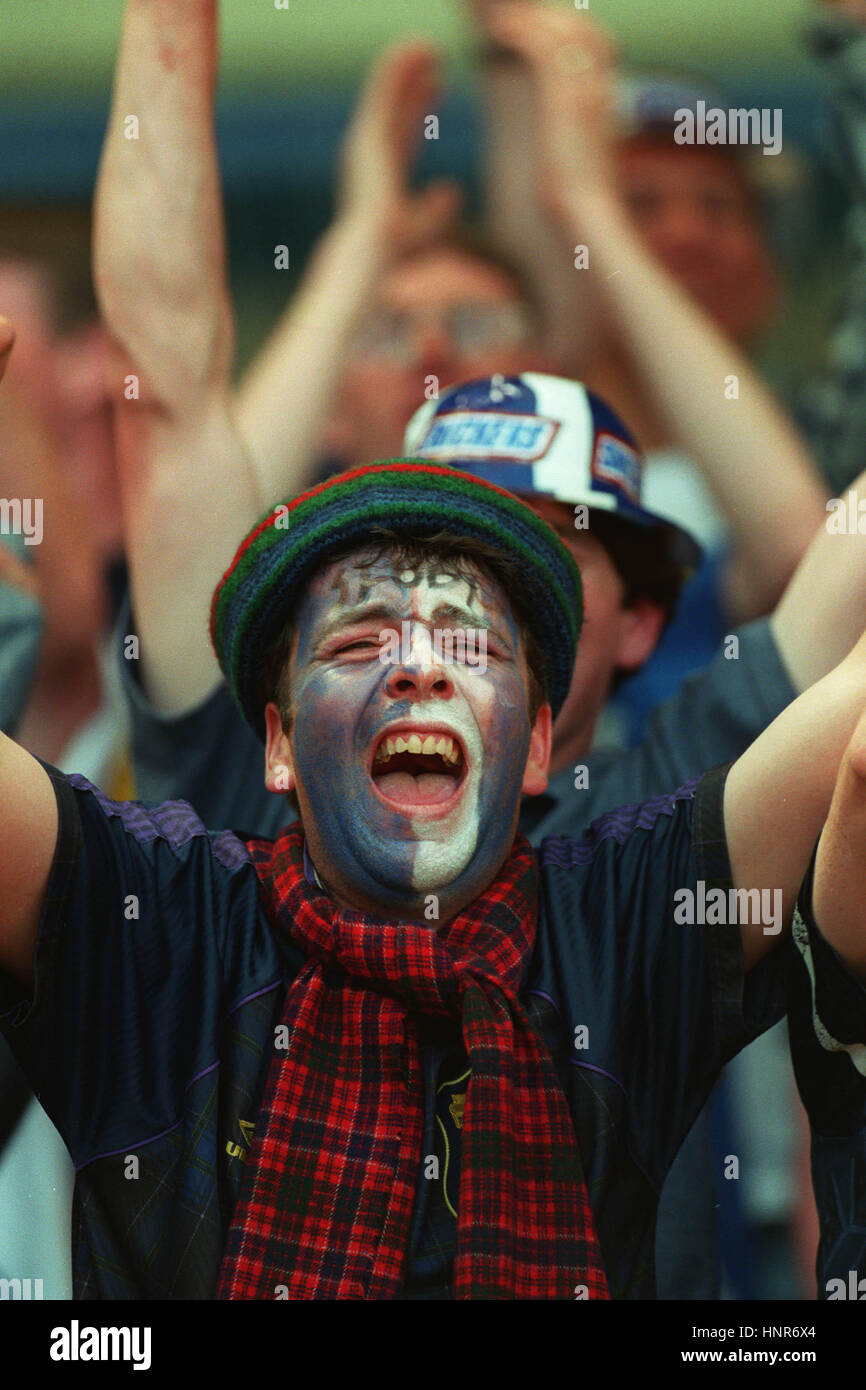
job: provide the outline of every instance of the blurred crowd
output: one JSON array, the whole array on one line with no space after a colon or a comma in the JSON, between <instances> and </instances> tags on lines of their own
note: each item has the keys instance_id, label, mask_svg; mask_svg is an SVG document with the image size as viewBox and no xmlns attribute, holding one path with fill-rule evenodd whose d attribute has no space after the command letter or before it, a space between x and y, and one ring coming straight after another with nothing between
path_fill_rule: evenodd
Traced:
<instances>
[{"instance_id":1,"label":"blurred crowd","mask_svg":"<svg viewBox=\"0 0 866 1390\"><path fill-rule=\"evenodd\" d=\"M467 223L461 190L449 180L419 189L411 177L426 123L439 98L440 57L424 42L390 46L368 73L343 142L334 214L276 326L232 391L233 424L244 446L246 476L208 447L235 349L212 114L214 54L167 74L137 41L131 4L91 220L9 207L0 212L0 313L14 327L15 347L0 395L0 499L41 498L45 531L39 544L0 526L0 727L47 764L82 774L114 799L189 799L206 823L268 834L286 813L261 794L261 749L237 720L207 641L207 601L246 525L280 500L356 463L410 456L452 463L522 492L572 549L584 578L586 621L571 694L556 724L551 795L537 810L537 830L578 834L602 811L664 792L742 751L780 709L839 660L866 625L866 558L854 535L828 548L827 500L863 490L866 411L866 2L817 2L803 40L824 69L834 104L837 166L847 190L845 292L819 375L789 402L775 396L750 354L783 303L784 283L767 225L765 175L776 158L753 144L679 142L677 111L735 104L689 72L626 69L598 16L543 1L470 0L483 112L483 218ZM809 1165L809 1128L793 1075L783 1023L748 1047L725 1071L662 1190L655 1257L660 1298L814 1298L818 1230ZM0 1273L42 1278L46 1297L70 1297L71 1164L58 1137L2 1044L0 1052ZM467 431L481 411L555 423L574 463L555 476ZM148 130L125 139L124 113L148 107Z\"/></svg>"}]
</instances>

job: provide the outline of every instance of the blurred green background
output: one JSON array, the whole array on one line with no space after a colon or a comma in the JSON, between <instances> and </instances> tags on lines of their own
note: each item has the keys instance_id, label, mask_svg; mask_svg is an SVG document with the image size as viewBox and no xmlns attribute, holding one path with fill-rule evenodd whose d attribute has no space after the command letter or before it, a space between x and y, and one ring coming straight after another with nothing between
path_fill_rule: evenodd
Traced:
<instances>
[{"instance_id":1,"label":"blurred green background","mask_svg":"<svg viewBox=\"0 0 866 1390\"><path fill-rule=\"evenodd\" d=\"M425 143L419 177L447 174L463 179L476 206L478 157L477 90L472 67L478 39L462 0L287 0L283 9L273 0L221 0L222 53L218 107L218 129L227 209L232 276L238 310L240 363L246 360L282 306L273 295L273 246L283 242L291 247L292 273L281 277L280 289L289 292L315 238L330 217L334 159L355 91L370 59L392 38L425 34L442 47L447 94L440 112L440 140ZM721 82L735 104L782 106L786 149L796 144L808 153L814 173L796 204L792 201L775 232L789 286L788 302L766 347L765 363L773 374L795 372L816 354L837 294L839 230L845 189L829 170L824 141L828 93L800 38L814 6L809 0L589 0L591 16L611 27L625 62L687 69ZM86 206L90 199L107 110L123 0L0 0L0 199L7 207L32 202Z\"/></svg>"},{"instance_id":2,"label":"blurred green background","mask_svg":"<svg viewBox=\"0 0 866 1390\"><path fill-rule=\"evenodd\" d=\"M459 0L287 0L286 9L277 9L274 0L222 0L224 78L227 90L284 92L299 87L333 88L353 81L369 57L392 37L420 32L437 38L459 63L465 63L472 49L472 33ZM590 13L613 27L628 59L654 62L696 64L723 71L734 54L737 67L779 72L803 66L796 33L810 3L802 0L591 0ZM123 0L0 0L4 97L18 92L33 100L41 93L99 94L109 81Z\"/></svg>"}]
</instances>

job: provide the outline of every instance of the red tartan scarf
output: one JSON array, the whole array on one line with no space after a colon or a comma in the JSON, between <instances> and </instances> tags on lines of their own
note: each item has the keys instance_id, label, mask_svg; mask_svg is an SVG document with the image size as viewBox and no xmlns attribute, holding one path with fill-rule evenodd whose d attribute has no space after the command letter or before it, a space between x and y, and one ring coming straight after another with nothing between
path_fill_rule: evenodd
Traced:
<instances>
[{"instance_id":1,"label":"red tartan scarf","mask_svg":"<svg viewBox=\"0 0 866 1390\"><path fill-rule=\"evenodd\" d=\"M609 1297L571 1117L547 1050L530 1027L517 995L536 935L537 879L534 853L521 835L495 882L459 916L439 930L416 924L390 924L343 911L304 878L302 830L295 824L274 841L249 841L269 921L309 958L287 991L282 1018L289 1044L269 1064L261 1107L224 1253L217 1295L221 1299L391 1298L399 1293L407 1274L411 1217L422 1163L423 1093L416 1020L419 1014L459 1019L471 1070L464 1115L454 1288L456 1298L574 1298L577 1285L586 1285L590 1297Z\"/></svg>"}]
</instances>

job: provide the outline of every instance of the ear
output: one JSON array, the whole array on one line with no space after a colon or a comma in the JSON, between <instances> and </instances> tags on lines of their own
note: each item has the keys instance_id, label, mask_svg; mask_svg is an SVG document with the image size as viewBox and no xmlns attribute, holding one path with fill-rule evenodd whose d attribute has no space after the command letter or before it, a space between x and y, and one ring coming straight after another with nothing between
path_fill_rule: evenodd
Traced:
<instances>
[{"instance_id":1,"label":"ear","mask_svg":"<svg viewBox=\"0 0 866 1390\"><path fill-rule=\"evenodd\" d=\"M290 740L283 728L282 718L276 703L270 702L265 709L266 729L265 779L265 785L269 791L280 793L294 791L295 781L292 750Z\"/></svg>"},{"instance_id":2,"label":"ear","mask_svg":"<svg viewBox=\"0 0 866 1390\"><path fill-rule=\"evenodd\" d=\"M538 795L546 789L548 782L548 773L552 744L552 718L550 704L545 704L540 707L532 730L529 749L522 786L522 792L527 795Z\"/></svg>"},{"instance_id":3,"label":"ear","mask_svg":"<svg viewBox=\"0 0 866 1390\"><path fill-rule=\"evenodd\" d=\"M666 609L649 598L638 598L635 602L622 610L620 617L620 634L617 650L616 668L621 670L632 671L639 669L649 658L657 646L666 617Z\"/></svg>"}]
</instances>

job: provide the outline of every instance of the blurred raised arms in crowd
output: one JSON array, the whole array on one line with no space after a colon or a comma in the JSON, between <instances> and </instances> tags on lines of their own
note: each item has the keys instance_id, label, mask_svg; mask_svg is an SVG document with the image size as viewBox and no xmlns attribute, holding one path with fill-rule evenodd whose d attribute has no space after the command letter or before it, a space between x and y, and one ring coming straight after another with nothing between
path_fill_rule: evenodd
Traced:
<instances>
[{"instance_id":1,"label":"blurred raised arms in crowd","mask_svg":"<svg viewBox=\"0 0 866 1390\"><path fill-rule=\"evenodd\" d=\"M499 54L512 54L512 61L493 60L489 79L491 164L496 177L515 181L493 198L494 207L513 207L517 181L530 188L539 221L546 216L559 234L559 249L550 260L531 259L539 275L553 277L560 306L576 305L583 341L567 343L555 330L559 350L582 359L581 375L622 413L646 448L669 443L686 450L701 470L731 529L733 546L723 583L730 619L738 622L771 609L824 514L827 490L801 437L741 351L756 313L766 312L767 281L757 249L745 260L752 276L739 295L707 295L703 305L675 278L637 228L627 202L614 117L614 54L606 32L585 14L541 3L501 0L483 8L483 20ZM527 83L532 98L535 144L514 128L526 108ZM733 314L734 298L743 310L736 322L719 323L721 304ZM533 256L527 241L532 218L522 217L523 255ZM666 156L682 165L695 151L678 147ZM516 254L516 218L502 231ZM568 269L572 292L563 299L563 264ZM577 267L576 247L586 247L586 266ZM735 377L736 399L724 388Z\"/></svg>"},{"instance_id":2,"label":"blurred raised arms in crowd","mask_svg":"<svg viewBox=\"0 0 866 1390\"><path fill-rule=\"evenodd\" d=\"M437 66L434 52L421 44L401 44L388 49L371 69L342 148L336 219L318 242L299 289L241 383L238 394L238 421L254 458L262 502L301 491L315 481L321 465L324 425L333 413L342 413L343 424L333 445L348 463L368 461L357 454L367 443L368 431L353 425L353 413L338 409L337 395L362 322L375 312L380 288L401 261L419 256L450 233L460 201L456 185L439 181L418 192L410 191L409 177L425 114L431 110L437 95ZM408 416L400 395L391 407L401 411L400 433ZM388 389L392 382L359 382L361 389ZM376 457L398 452L392 437ZM368 340L362 347L368 361L376 346ZM389 409L387 398L377 403L380 411ZM409 412L418 403L413 394Z\"/></svg>"}]
</instances>

